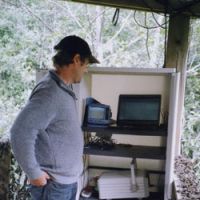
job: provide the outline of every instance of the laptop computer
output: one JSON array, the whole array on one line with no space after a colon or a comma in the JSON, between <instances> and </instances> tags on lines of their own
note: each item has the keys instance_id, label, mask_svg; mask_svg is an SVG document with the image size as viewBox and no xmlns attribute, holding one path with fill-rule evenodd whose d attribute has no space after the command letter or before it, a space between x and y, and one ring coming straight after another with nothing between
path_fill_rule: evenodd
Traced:
<instances>
[{"instance_id":1,"label":"laptop computer","mask_svg":"<svg viewBox=\"0 0 200 200\"><path fill-rule=\"evenodd\" d=\"M143 128L147 127L148 128L152 127L154 128L159 126L160 122L160 115L161 99L161 95L131 95L121 94L119 97L118 105L117 120L117 126L130 126L134 127Z\"/></svg>"}]
</instances>

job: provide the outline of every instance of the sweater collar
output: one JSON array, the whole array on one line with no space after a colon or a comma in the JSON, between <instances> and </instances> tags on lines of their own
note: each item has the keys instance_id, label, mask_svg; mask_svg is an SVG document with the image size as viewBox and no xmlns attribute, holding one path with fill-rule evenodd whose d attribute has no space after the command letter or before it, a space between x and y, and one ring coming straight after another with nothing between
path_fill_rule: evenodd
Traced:
<instances>
[{"instance_id":1,"label":"sweater collar","mask_svg":"<svg viewBox=\"0 0 200 200\"><path fill-rule=\"evenodd\" d=\"M68 84L64 83L64 81L58 76L54 70L49 70L50 77L56 82L59 87L68 93L75 99L77 99L72 87L72 84Z\"/></svg>"}]
</instances>

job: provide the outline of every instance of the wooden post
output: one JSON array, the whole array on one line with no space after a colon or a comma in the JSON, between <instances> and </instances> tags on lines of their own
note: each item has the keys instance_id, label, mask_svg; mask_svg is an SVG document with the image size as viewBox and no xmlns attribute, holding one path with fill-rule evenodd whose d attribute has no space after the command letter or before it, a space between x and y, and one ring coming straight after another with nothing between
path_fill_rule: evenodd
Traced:
<instances>
[{"instance_id":1,"label":"wooden post","mask_svg":"<svg viewBox=\"0 0 200 200\"><path fill-rule=\"evenodd\" d=\"M180 154L181 140L181 135L183 122L184 100L186 79L187 61L188 45L189 47L188 41L190 25L190 16L178 15L176 16L171 16L170 18L169 27L167 48L166 63L166 67L171 68L176 68L180 74L180 78L179 80L172 77L170 97L172 102L176 102L170 106L170 115L174 122L171 123L172 126L168 126L169 131L167 143L167 154L166 166L165 189L165 195L164 200L168 200L172 198L172 185L174 177L173 170L174 172L174 160L175 156ZM174 90L176 93L172 94ZM176 89L171 89L174 87ZM170 124L170 119L169 122Z\"/></svg>"},{"instance_id":2,"label":"wooden post","mask_svg":"<svg viewBox=\"0 0 200 200\"><path fill-rule=\"evenodd\" d=\"M179 71L180 73L180 85L178 93L178 107L176 137L176 141L175 154L178 155L180 154L181 144L181 134L183 126L184 103L185 89L186 80L187 60L189 42L190 18L189 16L180 15L170 16L169 26L168 39L167 45L166 66L168 68L176 68L178 73Z\"/></svg>"}]
</instances>

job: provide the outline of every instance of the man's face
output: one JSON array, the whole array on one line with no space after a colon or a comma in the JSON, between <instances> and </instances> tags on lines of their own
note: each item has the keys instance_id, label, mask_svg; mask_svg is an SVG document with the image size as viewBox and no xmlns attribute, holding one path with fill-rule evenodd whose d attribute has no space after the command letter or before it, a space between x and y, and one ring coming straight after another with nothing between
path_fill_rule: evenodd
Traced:
<instances>
[{"instance_id":1,"label":"man's face","mask_svg":"<svg viewBox=\"0 0 200 200\"><path fill-rule=\"evenodd\" d=\"M73 76L73 82L76 83L80 83L82 78L85 72L86 73L88 70L88 66L89 62L88 59L85 59L84 63L83 60L82 62L79 55L77 54L74 58L74 66L73 70L74 68L73 73L74 71Z\"/></svg>"}]
</instances>

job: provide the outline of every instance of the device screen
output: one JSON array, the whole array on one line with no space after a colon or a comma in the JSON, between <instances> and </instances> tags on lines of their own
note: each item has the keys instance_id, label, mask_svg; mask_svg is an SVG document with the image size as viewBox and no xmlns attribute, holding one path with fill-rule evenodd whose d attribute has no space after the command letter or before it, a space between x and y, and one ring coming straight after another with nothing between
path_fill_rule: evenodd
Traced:
<instances>
[{"instance_id":1,"label":"device screen","mask_svg":"<svg viewBox=\"0 0 200 200\"><path fill-rule=\"evenodd\" d=\"M138 100L128 101L124 101L120 108L120 119L125 120L123 119L136 120L158 120L159 106L159 102L157 101L148 100L144 99L136 99Z\"/></svg>"},{"instance_id":2,"label":"device screen","mask_svg":"<svg viewBox=\"0 0 200 200\"><path fill-rule=\"evenodd\" d=\"M118 124L159 124L160 115L160 111L161 95L120 95L119 100L118 112L118 116L117 120Z\"/></svg>"},{"instance_id":3,"label":"device screen","mask_svg":"<svg viewBox=\"0 0 200 200\"><path fill-rule=\"evenodd\" d=\"M88 114L88 118L91 119L96 119L94 120L98 119L96 120L100 119L98 120L105 119L105 109L100 107L89 107Z\"/></svg>"}]
</instances>

